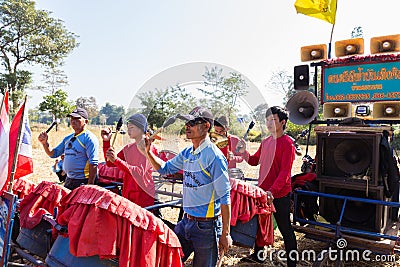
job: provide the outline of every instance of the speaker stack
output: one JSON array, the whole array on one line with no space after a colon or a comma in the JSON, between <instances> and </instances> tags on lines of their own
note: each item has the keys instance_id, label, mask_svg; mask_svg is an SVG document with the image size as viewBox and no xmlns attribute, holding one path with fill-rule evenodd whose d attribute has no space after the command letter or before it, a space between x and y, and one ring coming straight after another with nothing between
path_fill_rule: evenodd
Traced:
<instances>
[{"instance_id":1,"label":"speaker stack","mask_svg":"<svg viewBox=\"0 0 400 267\"><path fill-rule=\"evenodd\" d=\"M384 200L384 191L379 173L379 148L382 130L381 127L355 127L335 126L341 131L325 131L332 126L320 127L315 129L317 136L317 179L319 182L320 192L330 194L372 199L379 200ZM342 226L350 227L356 229L374 232L382 232L384 227L387 216L387 209L379 205L349 201L346 205L342 220ZM339 220L343 204L343 200L324 197L320 199L320 214L328 221L335 225Z\"/></svg>"}]
</instances>

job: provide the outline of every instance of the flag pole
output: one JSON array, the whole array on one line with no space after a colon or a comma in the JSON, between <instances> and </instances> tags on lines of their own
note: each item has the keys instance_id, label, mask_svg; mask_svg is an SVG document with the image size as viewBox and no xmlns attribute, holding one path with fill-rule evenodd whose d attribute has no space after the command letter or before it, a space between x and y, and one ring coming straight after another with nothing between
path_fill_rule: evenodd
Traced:
<instances>
[{"instance_id":1,"label":"flag pole","mask_svg":"<svg viewBox=\"0 0 400 267\"><path fill-rule=\"evenodd\" d=\"M335 3L335 16L333 20L332 27L331 31L329 44L328 49L328 59L331 59L332 42L334 28L336 20L337 4L337 0Z\"/></svg>"},{"instance_id":2,"label":"flag pole","mask_svg":"<svg viewBox=\"0 0 400 267\"><path fill-rule=\"evenodd\" d=\"M5 99L8 91L5 91L3 97L0 107L0 116L1 114L2 108L4 104Z\"/></svg>"},{"instance_id":3,"label":"flag pole","mask_svg":"<svg viewBox=\"0 0 400 267\"><path fill-rule=\"evenodd\" d=\"M330 39L328 47L328 59L331 59L332 41L334 28L335 24L332 24L331 34L330 35Z\"/></svg>"},{"instance_id":4,"label":"flag pole","mask_svg":"<svg viewBox=\"0 0 400 267\"><path fill-rule=\"evenodd\" d=\"M10 177L8 192L12 192L13 183L14 181L14 177L16 170L17 163L19 150L20 146L20 139L22 130L22 126L24 122L24 118L25 110L26 106L25 106L27 98L26 94L25 97L25 98L23 103L24 107L22 111L21 117L16 144L16 149L15 147L13 162Z\"/></svg>"}]
</instances>

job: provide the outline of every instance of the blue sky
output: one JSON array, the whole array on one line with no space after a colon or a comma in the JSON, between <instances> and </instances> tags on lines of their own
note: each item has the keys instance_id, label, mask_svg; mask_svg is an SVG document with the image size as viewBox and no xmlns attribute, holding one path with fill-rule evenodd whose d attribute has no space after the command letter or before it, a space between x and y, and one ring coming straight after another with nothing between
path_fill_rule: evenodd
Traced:
<instances>
[{"instance_id":1,"label":"blue sky","mask_svg":"<svg viewBox=\"0 0 400 267\"><path fill-rule=\"evenodd\" d=\"M51 11L55 17L64 21L67 28L81 37L77 38L80 44L66 60L63 69L68 77L69 85L66 89L72 101L81 96L87 97L94 96L100 107L107 102L128 107L138 90L148 81L161 72L179 65L196 62L208 62L228 66L242 74L254 83L269 104L280 104L282 96L265 89L272 71L282 69L292 72L294 66L300 64L300 50L301 46L325 43L329 42L332 25L324 21L296 13L293 0L270 1L266 0L155 0L138 1L134 0L37 0L37 8ZM369 53L369 39L373 37L400 33L397 16L400 5L398 0L367 1L363 0L339 0L333 42L351 38L351 33L355 26L363 26L366 49L365 55ZM28 95L36 95L30 99L29 107L35 107L42 99L42 93L28 91ZM35 77L39 82L41 77L38 71Z\"/></svg>"}]
</instances>

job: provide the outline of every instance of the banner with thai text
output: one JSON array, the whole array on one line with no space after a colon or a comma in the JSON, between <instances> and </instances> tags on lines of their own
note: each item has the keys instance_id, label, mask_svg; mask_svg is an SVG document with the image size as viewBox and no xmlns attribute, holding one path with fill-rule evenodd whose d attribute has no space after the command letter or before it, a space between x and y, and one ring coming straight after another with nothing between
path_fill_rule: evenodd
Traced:
<instances>
[{"instance_id":1,"label":"banner with thai text","mask_svg":"<svg viewBox=\"0 0 400 267\"><path fill-rule=\"evenodd\" d=\"M400 100L400 61L390 61L386 62L362 63L350 65L343 65L339 66L335 65L325 66L322 69L322 102L364 102L391 101Z\"/></svg>"}]
</instances>

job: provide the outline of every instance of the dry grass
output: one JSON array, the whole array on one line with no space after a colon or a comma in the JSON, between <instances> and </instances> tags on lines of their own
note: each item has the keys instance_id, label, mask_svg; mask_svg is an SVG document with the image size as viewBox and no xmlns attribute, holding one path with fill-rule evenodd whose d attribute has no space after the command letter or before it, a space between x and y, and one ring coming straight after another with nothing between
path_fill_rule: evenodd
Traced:
<instances>
[{"instance_id":1,"label":"dry grass","mask_svg":"<svg viewBox=\"0 0 400 267\"><path fill-rule=\"evenodd\" d=\"M45 125L38 125L34 124L31 127L32 133L34 173L29 178L32 182L39 183L44 180L58 182L57 176L51 171L51 167L54 163L54 159L50 159L44 152L42 147L38 142L37 137L41 131L43 131L48 127ZM239 260L249 254L250 249L233 246L225 256L223 260L223 266L257 266L257 264L238 264ZM303 234L296 233L299 250L312 249L319 251L325 248L326 244L324 243L305 238ZM170 136L164 141L155 144L161 149L168 149L177 151L185 147L188 143L177 137ZM51 146L55 146L68 134L72 133L71 129L61 125L56 132L54 129L49 133L49 142ZM258 174L258 167L253 167L249 166L245 163L241 163L238 167L244 171L246 177L256 178ZM380 265L375 262L356 262L346 263L346 266L400 266L400 260L392 264L382 264ZM162 212L165 218L172 222L176 222L178 213L176 209L165 208ZM283 240L278 230L275 231L275 243L270 249L278 250L283 249ZM292 174L299 173L302 162L301 157L296 156ZM118 136L116 142L115 146L117 150L121 148L127 143L126 137ZM269 261L263 266L285 266L285 264L275 259L273 262ZM100 141L100 127L93 126L89 126L89 130L96 134ZM259 145L252 143L249 148L250 152L255 152ZM302 260L297 266L310 266L313 264ZM315 147L310 147L309 153L313 158L315 155ZM100 155L100 161L105 161L101 150ZM190 259L185 265L190 267ZM172 188L168 186L168 191ZM170 199L169 197L164 199Z\"/></svg>"}]
</instances>

